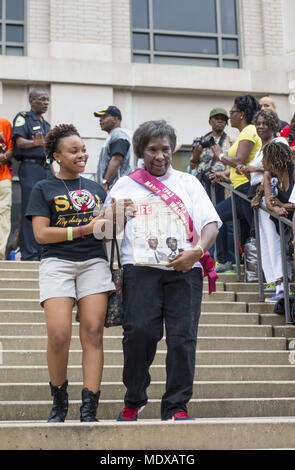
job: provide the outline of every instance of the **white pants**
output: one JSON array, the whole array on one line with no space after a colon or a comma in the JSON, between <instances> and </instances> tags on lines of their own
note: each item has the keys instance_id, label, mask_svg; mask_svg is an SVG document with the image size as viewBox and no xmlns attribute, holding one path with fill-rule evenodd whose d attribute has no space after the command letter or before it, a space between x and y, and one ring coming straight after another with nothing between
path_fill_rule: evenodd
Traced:
<instances>
[{"instance_id":1,"label":"white pants","mask_svg":"<svg viewBox=\"0 0 295 470\"><path fill-rule=\"evenodd\" d=\"M0 181L0 260L5 260L5 252L7 243L11 228L11 215L12 193L12 187L11 180L6 179Z\"/></svg>"},{"instance_id":2,"label":"white pants","mask_svg":"<svg viewBox=\"0 0 295 470\"><path fill-rule=\"evenodd\" d=\"M280 237L276 230L275 224L273 222L270 218L269 214L261 209L258 210L259 220L260 244L261 248L262 267L267 284L275 282L283 277L282 256L280 242ZM290 267L288 262L288 276L290 277L291 272ZM263 198L262 204L265 205L265 198Z\"/></svg>"}]
</instances>

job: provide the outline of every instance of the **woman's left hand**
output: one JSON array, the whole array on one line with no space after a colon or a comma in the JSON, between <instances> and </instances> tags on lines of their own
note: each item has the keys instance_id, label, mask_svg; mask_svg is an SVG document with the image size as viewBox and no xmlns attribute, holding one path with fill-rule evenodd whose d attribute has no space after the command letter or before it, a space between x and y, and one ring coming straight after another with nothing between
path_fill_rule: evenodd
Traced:
<instances>
[{"instance_id":1,"label":"woman's left hand","mask_svg":"<svg viewBox=\"0 0 295 470\"><path fill-rule=\"evenodd\" d=\"M220 156L223 152L222 151L222 149L219 144L214 145L216 146L211 147L211 149L214 155L216 160L218 161L222 161L220 160Z\"/></svg>"},{"instance_id":2,"label":"woman's left hand","mask_svg":"<svg viewBox=\"0 0 295 470\"><path fill-rule=\"evenodd\" d=\"M170 267L171 267L175 269L177 271L183 272L187 272L191 270L194 264L198 261L199 261L202 256L202 254L201 250L186 250L182 252L175 256L175 258L171 259L170 263L165 266Z\"/></svg>"},{"instance_id":3,"label":"woman's left hand","mask_svg":"<svg viewBox=\"0 0 295 470\"><path fill-rule=\"evenodd\" d=\"M269 200L269 204L270 203L272 207L275 206L280 207L280 208L284 207L283 203L276 197L274 196L270 196Z\"/></svg>"}]
</instances>

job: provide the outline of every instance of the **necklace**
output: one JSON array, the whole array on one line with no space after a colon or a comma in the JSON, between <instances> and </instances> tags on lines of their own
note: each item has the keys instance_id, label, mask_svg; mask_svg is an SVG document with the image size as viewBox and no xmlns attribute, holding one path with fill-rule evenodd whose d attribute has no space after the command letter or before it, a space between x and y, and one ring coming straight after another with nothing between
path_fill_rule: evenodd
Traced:
<instances>
[{"instance_id":1,"label":"necklace","mask_svg":"<svg viewBox=\"0 0 295 470\"><path fill-rule=\"evenodd\" d=\"M76 202L75 198L73 196L77 197L77 195L80 197L81 197L81 177L79 177L79 189L77 194L77 191L77 190L70 191L64 180L61 178L59 178L63 183L68 193L68 195L71 201L73 208L76 212L78 212L80 211L80 207Z\"/></svg>"}]
</instances>

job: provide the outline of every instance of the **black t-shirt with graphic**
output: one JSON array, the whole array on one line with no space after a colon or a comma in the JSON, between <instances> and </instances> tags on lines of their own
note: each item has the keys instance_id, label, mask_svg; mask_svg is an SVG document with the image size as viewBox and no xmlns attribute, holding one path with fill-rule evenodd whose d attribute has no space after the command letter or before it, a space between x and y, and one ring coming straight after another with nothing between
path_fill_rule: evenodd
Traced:
<instances>
[{"instance_id":1,"label":"black t-shirt with graphic","mask_svg":"<svg viewBox=\"0 0 295 470\"><path fill-rule=\"evenodd\" d=\"M97 215L106 197L106 193L102 187L94 181L81 177L81 187L80 184L80 179L65 180L65 185L62 180L53 176L47 179L40 181L35 185L32 191L26 213L26 217L31 220L33 216L41 216L50 219L50 226L63 228L80 226L88 224ZM41 258L55 257L73 261L84 261L93 258L102 258L107 260L107 255L104 242L95 238L92 234L83 239L80 237L72 240L56 243L51 243L42 245L42 249Z\"/></svg>"}]
</instances>

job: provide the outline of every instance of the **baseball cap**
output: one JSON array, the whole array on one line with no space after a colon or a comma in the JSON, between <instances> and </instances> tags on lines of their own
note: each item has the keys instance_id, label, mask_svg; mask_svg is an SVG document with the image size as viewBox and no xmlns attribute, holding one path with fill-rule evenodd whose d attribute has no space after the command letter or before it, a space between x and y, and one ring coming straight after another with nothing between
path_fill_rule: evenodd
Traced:
<instances>
[{"instance_id":1,"label":"baseball cap","mask_svg":"<svg viewBox=\"0 0 295 470\"><path fill-rule=\"evenodd\" d=\"M226 118L227 120L229 117L227 111L223 108L215 108L210 111L209 118L213 117L219 114L224 115Z\"/></svg>"},{"instance_id":2,"label":"baseball cap","mask_svg":"<svg viewBox=\"0 0 295 470\"><path fill-rule=\"evenodd\" d=\"M94 114L95 117L101 117L108 114L111 115L118 117L121 121L122 120L122 116L120 111L116 106L112 106L112 105L106 108L99 111L95 111Z\"/></svg>"}]
</instances>

